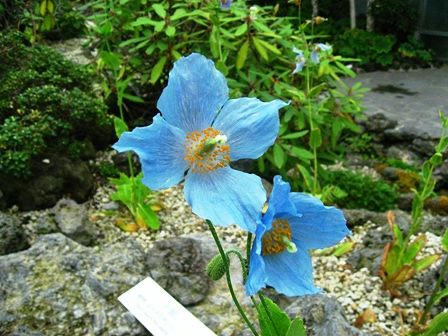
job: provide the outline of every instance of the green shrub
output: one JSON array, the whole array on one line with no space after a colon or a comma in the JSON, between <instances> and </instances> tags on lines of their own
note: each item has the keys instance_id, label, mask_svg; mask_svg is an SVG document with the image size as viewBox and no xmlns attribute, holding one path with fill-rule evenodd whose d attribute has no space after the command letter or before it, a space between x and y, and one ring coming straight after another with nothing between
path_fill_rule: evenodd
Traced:
<instances>
[{"instance_id":1,"label":"green shrub","mask_svg":"<svg viewBox=\"0 0 448 336\"><path fill-rule=\"evenodd\" d=\"M325 184L338 187L347 194L345 197L337 200L337 205L343 208L354 209L362 208L373 211L378 211L382 212L394 208L398 197L398 193L393 187L383 180L375 180L370 177L351 171L332 171L327 174Z\"/></svg>"},{"instance_id":2,"label":"green shrub","mask_svg":"<svg viewBox=\"0 0 448 336\"><path fill-rule=\"evenodd\" d=\"M31 176L31 159L47 152L67 152L67 148L74 148L75 143L88 139L95 144L100 145L109 132L111 121L106 112L106 107L102 100L93 96L91 87L92 79L86 70L66 60L60 55L51 49L40 46L27 46L22 35L15 33L0 33L0 59L5 60L0 66L0 172L17 176ZM71 154L76 154L76 150L70 150Z\"/></svg>"},{"instance_id":3,"label":"green shrub","mask_svg":"<svg viewBox=\"0 0 448 336\"><path fill-rule=\"evenodd\" d=\"M384 36L379 34L359 29L350 29L352 30L347 30L341 35L336 38L335 45L335 50L344 56L356 58L360 59L360 64L365 66L378 67L384 67L392 65L393 61L394 61L393 48L396 42L395 38L391 35Z\"/></svg>"}]
</instances>

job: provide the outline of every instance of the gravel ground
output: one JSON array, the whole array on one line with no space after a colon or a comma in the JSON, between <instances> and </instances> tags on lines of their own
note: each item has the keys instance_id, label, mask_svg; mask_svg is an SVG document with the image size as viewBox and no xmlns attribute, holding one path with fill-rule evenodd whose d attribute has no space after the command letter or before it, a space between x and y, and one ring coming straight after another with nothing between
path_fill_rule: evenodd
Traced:
<instances>
[{"instance_id":1,"label":"gravel ground","mask_svg":"<svg viewBox=\"0 0 448 336\"><path fill-rule=\"evenodd\" d=\"M343 305L349 322L354 324L359 315L367 310L373 314L375 322L364 324L361 329L374 335L383 335L398 336L405 335L416 318L416 314L424 305L423 274L417 276L406 284L402 290L404 294L402 298L393 298L386 292L381 289L381 281L379 277L370 275L366 268L356 271L352 270L347 261L348 254L339 257L314 254L313 260L316 283L330 295L334 297ZM115 225L117 219L124 218L125 222L131 220L125 209L109 199L113 189L109 186L100 186L89 204L89 217L100 233L99 244L121 240L127 235L133 235L146 250L150 249L155 241L184 234L206 231L207 227L203 220L192 213L190 208L185 202L183 196L182 185L154 193L154 199L163 207L158 213L161 225L160 230L141 230L129 233L124 232ZM245 244L246 234L235 226L225 228L217 228L219 236L226 241L242 248ZM49 210L21 213L28 223L25 227L30 240L34 240L36 223L40 217L49 216ZM374 223L368 222L363 226L356 228L349 239L356 243L355 249L363 249L362 240L367 231L380 229ZM427 232L428 243L424 250L423 255L442 253L439 237ZM431 267L438 267L438 262ZM448 336L448 332L440 335Z\"/></svg>"}]
</instances>

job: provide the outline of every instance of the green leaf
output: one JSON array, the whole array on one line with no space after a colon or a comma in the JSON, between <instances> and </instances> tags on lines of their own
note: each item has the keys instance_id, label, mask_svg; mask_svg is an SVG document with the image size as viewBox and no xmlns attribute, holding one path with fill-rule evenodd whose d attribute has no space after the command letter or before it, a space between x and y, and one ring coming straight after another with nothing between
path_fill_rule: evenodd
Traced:
<instances>
[{"instance_id":1,"label":"green leaf","mask_svg":"<svg viewBox=\"0 0 448 336\"><path fill-rule=\"evenodd\" d=\"M145 101L141 98L137 96L125 93L123 93L123 98L124 98L130 101L138 103L144 103Z\"/></svg>"},{"instance_id":2,"label":"green leaf","mask_svg":"<svg viewBox=\"0 0 448 336\"><path fill-rule=\"evenodd\" d=\"M322 141L321 132L319 128L315 128L311 130L310 139L310 146L313 148L318 148L322 145Z\"/></svg>"},{"instance_id":3,"label":"green leaf","mask_svg":"<svg viewBox=\"0 0 448 336\"><path fill-rule=\"evenodd\" d=\"M153 10L154 9L158 16L162 17L160 18L165 18L166 14L166 12L162 4L156 3L152 5Z\"/></svg>"},{"instance_id":4,"label":"green leaf","mask_svg":"<svg viewBox=\"0 0 448 336\"><path fill-rule=\"evenodd\" d=\"M330 254L337 257L339 257L349 252L354 248L355 244L355 242L349 241L347 242L342 243L338 245L337 245L333 252Z\"/></svg>"},{"instance_id":5,"label":"green leaf","mask_svg":"<svg viewBox=\"0 0 448 336\"><path fill-rule=\"evenodd\" d=\"M288 330L285 336L306 336L306 330L303 321L298 317L292 321Z\"/></svg>"},{"instance_id":6,"label":"green leaf","mask_svg":"<svg viewBox=\"0 0 448 336\"><path fill-rule=\"evenodd\" d=\"M214 26L213 25L212 31L209 38L210 50L214 58L219 58L220 54L219 38L219 34L218 29Z\"/></svg>"},{"instance_id":7,"label":"green leaf","mask_svg":"<svg viewBox=\"0 0 448 336\"><path fill-rule=\"evenodd\" d=\"M144 25L153 25L153 27L156 23L156 22L147 17L140 17L138 18L130 25L134 27Z\"/></svg>"},{"instance_id":8,"label":"green leaf","mask_svg":"<svg viewBox=\"0 0 448 336\"><path fill-rule=\"evenodd\" d=\"M281 139L287 140L300 138L307 134L308 134L309 131L308 130L304 130L304 131L297 132L286 134L288 135L281 136Z\"/></svg>"},{"instance_id":9,"label":"green leaf","mask_svg":"<svg viewBox=\"0 0 448 336\"><path fill-rule=\"evenodd\" d=\"M407 248L404 254L403 259L403 263L406 264L412 263L412 262L416 257L421 250L425 245L426 243L426 239L424 235L421 235L415 239ZM401 244L403 244L403 239L401 236Z\"/></svg>"},{"instance_id":10,"label":"green leaf","mask_svg":"<svg viewBox=\"0 0 448 336\"><path fill-rule=\"evenodd\" d=\"M442 249L443 248L445 252L448 252L448 229L447 229L444 234L441 241L442 245Z\"/></svg>"},{"instance_id":11,"label":"green leaf","mask_svg":"<svg viewBox=\"0 0 448 336\"><path fill-rule=\"evenodd\" d=\"M120 118L115 116L114 119L114 124L115 132L117 136L117 138L121 138L120 137L124 132L128 131L128 127L126 123Z\"/></svg>"},{"instance_id":12,"label":"green leaf","mask_svg":"<svg viewBox=\"0 0 448 336\"><path fill-rule=\"evenodd\" d=\"M40 4L40 12L41 16L45 16L47 7L47 2L46 0L42 0Z\"/></svg>"},{"instance_id":13,"label":"green leaf","mask_svg":"<svg viewBox=\"0 0 448 336\"><path fill-rule=\"evenodd\" d=\"M305 184L308 190L312 190L313 183L313 179L309 171L302 165L296 165L297 168L303 177L304 179Z\"/></svg>"},{"instance_id":14,"label":"green leaf","mask_svg":"<svg viewBox=\"0 0 448 336\"><path fill-rule=\"evenodd\" d=\"M238 52L236 62L236 68L239 70L243 67L247 58L249 47L249 42L247 39L241 46Z\"/></svg>"},{"instance_id":15,"label":"green leaf","mask_svg":"<svg viewBox=\"0 0 448 336\"><path fill-rule=\"evenodd\" d=\"M435 336L439 334L444 331L448 331L448 312L443 312L445 313L440 313L433 318L430 323L423 336Z\"/></svg>"},{"instance_id":16,"label":"green leaf","mask_svg":"<svg viewBox=\"0 0 448 336\"><path fill-rule=\"evenodd\" d=\"M259 54L263 59L268 60L268 55L266 50L262 44L262 43L259 42L262 41L254 37L253 38L253 43L256 49Z\"/></svg>"},{"instance_id":17,"label":"green leaf","mask_svg":"<svg viewBox=\"0 0 448 336\"><path fill-rule=\"evenodd\" d=\"M171 37L175 35L176 29L174 26L168 26L165 31L165 34L169 37Z\"/></svg>"},{"instance_id":18,"label":"green leaf","mask_svg":"<svg viewBox=\"0 0 448 336\"><path fill-rule=\"evenodd\" d=\"M260 44L265 48L272 52L273 53L277 55L281 55L282 54L280 50L275 47L276 46L263 40L257 39Z\"/></svg>"},{"instance_id":19,"label":"green leaf","mask_svg":"<svg viewBox=\"0 0 448 336\"><path fill-rule=\"evenodd\" d=\"M155 22L154 29L155 32L161 32L163 29L165 25L165 22L163 21L157 21L159 22Z\"/></svg>"},{"instance_id":20,"label":"green leaf","mask_svg":"<svg viewBox=\"0 0 448 336\"><path fill-rule=\"evenodd\" d=\"M153 68L151 72L151 76L150 81L152 84L156 83L162 73L168 57L164 56L159 59L159 60Z\"/></svg>"},{"instance_id":21,"label":"green leaf","mask_svg":"<svg viewBox=\"0 0 448 336\"><path fill-rule=\"evenodd\" d=\"M258 317L262 336L273 336L286 335L291 324L290 320L286 313L281 310L273 301L266 297L264 298L265 306L261 303L257 305Z\"/></svg>"},{"instance_id":22,"label":"green leaf","mask_svg":"<svg viewBox=\"0 0 448 336\"><path fill-rule=\"evenodd\" d=\"M50 14L54 14L54 4L51 0L47 0L47 9Z\"/></svg>"},{"instance_id":23,"label":"green leaf","mask_svg":"<svg viewBox=\"0 0 448 336\"><path fill-rule=\"evenodd\" d=\"M228 72L228 69L224 61L220 60L216 62L216 68L222 73L223 73L224 76L227 76Z\"/></svg>"},{"instance_id":24,"label":"green leaf","mask_svg":"<svg viewBox=\"0 0 448 336\"><path fill-rule=\"evenodd\" d=\"M416 261L413 265L413 267L417 273L429 267L439 259L441 257L438 255L432 255L425 257Z\"/></svg>"},{"instance_id":25,"label":"green leaf","mask_svg":"<svg viewBox=\"0 0 448 336\"><path fill-rule=\"evenodd\" d=\"M306 149L294 146L291 146L290 150L292 155L297 157L305 161L310 160L314 158L314 155Z\"/></svg>"},{"instance_id":26,"label":"green leaf","mask_svg":"<svg viewBox=\"0 0 448 336\"><path fill-rule=\"evenodd\" d=\"M239 36L243 34L247 31L248 25L247 27L247 23L245 23L243 24L238 27L237 28L234 34L235 36Z\"/></svg>"},{"instance_id":27,"label":"green leaf","mask_svg":"<svg viewBox=\"0 0 448 336\"><path fill-rule=\"evenodd\" d=\"M274 144L273 151L273 156L275 165L280 169L282 168L285 162L286 156L285 158L285 154L281 146L277 144Z\"/></svg>"},{"instance_id":28,"label":"green leaf","mask_svg":"<svg viewBox=\"0 0 448 336\"><path fill-rule=\"evenodd\" d=\"M151 209L149 205L143 203L139 203L137 207L137 213L138 217L140 217L148 228L157 229L160 227L160 223L158 218L155 212Z\"/></svg>"},{"instance_id":29,"label":"green leaf","mask_svg":"<svg viewBox=\"0 0 448 336\"><path fill-rule=\"evenodd\" d=\"M119 69L121 61L120 56L119 54L113 52L103 51L100 54L100 56L103 61L110 69L117 70Z\"/></svg>"},{"instance_id":30,"label":"green leaf","mask_svg":"<svg viewBox=\"0 0 448 336\"><path fill-rule=\"evenodd\" d=\"M170 20L173 21L177 20L181 18L189 15L186 11L186 10L182 8L178 8L174 13L171 17L170 15Z\"/></svg>"},{"instance_id":31,"label":"green leaf","mask_svg":"<svg viewBox=\"0 0 448 336\"><path fill-rule=\"evenodd\" d=\"M448 296L448 287L444 289L436 294L434 298L434 304L438 303L441 299Z\"/></svg>"}]
</instances>

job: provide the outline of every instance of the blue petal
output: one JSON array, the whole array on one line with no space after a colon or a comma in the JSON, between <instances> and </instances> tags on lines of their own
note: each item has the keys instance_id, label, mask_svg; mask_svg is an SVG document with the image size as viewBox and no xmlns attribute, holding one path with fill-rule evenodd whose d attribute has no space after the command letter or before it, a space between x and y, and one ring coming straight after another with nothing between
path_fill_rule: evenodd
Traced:
<instances>
[{"instance_id":1,"label":"blue petal","mask_svg":"<svg viewBox=\"0 0 448 336\"><path fill-rule=\"evenodd\" d=\"M279 119L278 110L287 104L280 100L276 100L269 102L263 102L255 98L230 99L223 107L212 126L221 131L227 136L230 149L230 154L231 160L236 160L244 158L256 159L262 155L274 142L277 136L279 129Z\"/></svg>"},{"instance_id":2,"label":"blue petal","mask_svg":"<svg viewBox=\"0 0 448 336\"><path fill-rule=\"evenodd\" d=\"M245 284L246 291L248 295L253 295L257 293L260 289L266 287L267 276L265 270L265 264L263 259L261 255L262 241L261 239L265 233L266 229L262 223L259 223L257 226L255 239L252 246L250 258L249 272L248 277Z\"/></svg>"},{"instance_id":3,"label":"blue petal","mask_svg":"<svg viewBox=\"0 0 448 336\"><path fill-rule=\"evenodd\" d=\"M281 176L278 175L274 177L274 181L272 193L269 197L268 207L268 211L264 217L269 217L268 213L273 212L272 218L284 217L285 215L294 216L298 216L297 210L295 206L291 201L289 196L291 187L288 182L283 181ZM267 219L263 218L263 220L265 223Z\"/></svg>"},{"instance_id":4,"label":"blue petal","mask_svg":"<svg viewBox=\"0 0 448 336\"><path fill-rule=\"evenodd\" d=\"M221 0L221 8L224 9L229 9L232 3L232 0Z\"/></svg>"},{"instance_id":5,"label":"blue petal","mask_svg":"<svg viewBox=\"0 0 448 336\"><path fill-rule=\"evenodd\" d=\"M310 249L323 248L335 245L350 233L346 225L346 221L341 210L334 207L324 206L320 200L310 195L303 193L291 193L290 197L296 208L298 213L302 214L302 217L295 217L288 218L292 231L293 242L299 241L304 245L306 249Z\"/></svg>"},{"instance_id":6,"label":"blue petal","mask_svg":"<svg viewBox=\"0 0 448 336\"><path fill-rule=\"evenodd\" d=\"M143 183L152 189L161 189L170 187L180 182L183 178L187 165L184 159L184 149L185 133L180 129L170 125L159 114L154 117L152 125L144 127L137 127L131 132L127 132L123 133L117 143L111 147L120 152L133 150L139 157L142 165L143 177Z\"/></svg>"},{"instance_id":7,"label":"blue petal","mask_svg":"<svg viewBox=\"0 0 448 336\"><path fill-rule=\"evenodd\" d=\"M157 106L162 113L163 117L171 124L187 132L196 131L201 130L210 126L217 113L223 105L228 100L228 89L225 77L216 69L212 61L199 54L193 53L187 57L183 57L174 63L174 66L169 75L168 85L163 91L158 101Z\"/></svg>"},{"instance_id":8,"label":"blue petal","mask_svg":"<svg viewBox=\"0 0 448 336\"><path fill-rule=\"evenodd\" d=\"M302 51L296 47L293 47L292 51L297 54L297 57L303 57L304 55Z\"/></svg>"},{"instance_id":9,"label":"blue petal","mask_svg":"<svg viewBox=\"0 0 448 336\"><path fill-rule=\"evenodd\" d=\"M311 59L313 63L318 64L320 62L318 54L316 51L312 51L311 55Z\"/></svg>"},{"instance_id":10,"label":"blue petal","mask_svg":"<svg viewBox=\"0 0 448 336\"><path fill-rule=\"evenodd\" d=\"M299 61L301 62L297 62L296 65L295 70L294 68L293 74L297 73L302 71L305 64L305 62L303 61Z\"/></svg>"},{"instance_id":11,"label":"blue petal","mask_svg":"<svg viewBox=\"0 0 448 336\"><path fill-rule=\"evenodd\" d=\"M316 44L316 48L320 49L318 50L326 51L330 50L332 48L331 45L321 43L317 43L319 44Z\"/></svg>"},{"instance_id":12,"label":"blue petal","mask_svg":"<svg viewBox=\"0 0 448 336\"><path fill-rule=\"evenodd\" d=\"M295 296L319 293L320 289L316 288L313 283L313 270L310 256L304 246L300 244L297 245L298 251L294 253L290 253L286 251L277 254L264 256L265 270L268 278L267 281L267 285L274 287L279 293L289 296Z\"/></svg>"},{"instance_id":13,"label":"blue petal","mask_svg":"<svg viewBox=\"0 0 448 336\"><path fill-rule=\"evenodd\" d=\"M266 199L266 193L262 185L261 179L255 175L245 173L226 167L209 173L203 174L193 173L189 172L186 178L184 191L186 200L190 205L194 213L205 219L209 219L214 224L220 226L227 226L234 223L243 229L254 233L256 229L256 224L261 218L261 211Z\"/></svg>"}]
</instances>

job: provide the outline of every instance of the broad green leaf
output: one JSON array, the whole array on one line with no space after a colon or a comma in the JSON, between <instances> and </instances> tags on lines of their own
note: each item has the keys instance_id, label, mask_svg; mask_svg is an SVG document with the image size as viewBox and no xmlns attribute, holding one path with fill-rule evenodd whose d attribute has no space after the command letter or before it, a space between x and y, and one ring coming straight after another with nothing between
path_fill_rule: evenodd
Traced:
<instances>
[{"instance_id":1,"label":"broad green leaf","mask_svg":"<svg viewBox=\"0 0 448 336\"><path fill-rule=\"evenodd\" d=\"M171 17L170 15L170 20L173 21L177 20L181 18L190 15L182 8L178 8L174 13Z\"/></svg>"},{"instance_id":2,"label":"broad green leaf","mask_svg":"<svg viewBox=\"0 0 448 336\"><path fill-rule=\"evenodd\" d=\"M228 73L228 69L224 61L220 60L216 62L216 67L225 77Z\"/></svg>"},{"instance_id":3,"label":"broad green leaf","mask_svg":"<svg viewBox=\"0 0 448 336\"><path fill-rule=\"evenodd\" d=\"M160 223L156 214L151 208L149 205L143 203L139 203L137 207L137 211L138 217L140 217L148 228L157 229L160 227Z\"/></svg>"},{"instance_id":4,"label":"broad green leaf","mask_svg":"<svg viewBox=\"0 0 448 336\"><path fill-rule=\"evenodd\" d=\"M135 26L148 25L153 25L153 27L156 23L156 22L147 17L140 17L136 19L131 25L135 27Z\"/></svg>"},{"instance_id":5,"label":"broad green leaf","mask_svg":"<svg viewBox=\"0 0 448 336\"><path fill-rule=\"evenodd\" d=\"M321 132L319 128L315 128L311 130L310 139L310 146L313 148L318 148L322 145L322 141Z\"/></svg>"},{"instance_id":6,"label":"broad green leaf","mask_svg":"<svg viewBox=\"0 0 448 336\"><path fill-rule=\"evenodd\" d=\"M441 300L443 298L448 296L448 287L444 289L437 293L435 297L434 298L434 304L435 304Z\"/></svg>"},{"instance_id":7,"label":"broad green leaf","mask_svg":"<svg viewBox=\"0 0 448 336\"><path fill-rule=\"evenodd\" d=\"M292 155L304 160L310 160L314 158L314 155L310 152L307 150L303 148L292 146L291 146L290 150Z\"/></svg>"},{"instance_id":8,"label":"broad green leaf","mask_svg":"<svg viewBox=\"0 0 448 336\"><path fill-rule=\"evenodd\" d=\"M45 16L47 8L47 2L46 0L42 0L40 4L40 12L41 16Z\"/></svg>"},{"instance_id":9,"label":"broad green leaf","mask_svg":"<svg viewBox=\"0 0 448 336\"><path fill-rule=\"evenodd\" d=\"M291 139L295 139L300 138L307 134L308 134L309 131L308 130L304 130L304 131L297 132L286 134L288 135L281 136L281 139L287 140Z\"/></svg>"},{"instance_id":10,"label":"broad green leaf","mask_svg":"<svg viewBox=\"0 0 448 336\"><path fill-rule=\"evenodd\" d=\"M258 317L262 336L271 336L286 335L291 324L290 320L286 313L281 310L273 301L268 298L264 298L265 306L261 303L257 305Z\"/></svg>"},{"instance_id":11,"label":"broad green leaf","mask_svg":"<svg viewBox=\"0 0 448 336\"><path fill-rule=\"evenodd\" d=\"M421 235L415 239L407 248L404 254L403 263L406 264L411 263L416 257L423 247L425 246L426 242L426 237L423 235Z\"/></svg>"},{"instance_id":12,"label":"broad green leaf","mask_svg":"<svg viewBox=\"0 0 448 336\"><path fill-rule=\"evenodd\" d=\"M401 248L403 245L403 235L399 227L395 222L392 226L393 230L393 234L395 239L396 244Z\"/></svg>"},{"instance_id":13,"label":"broad green leaf","mask_svg":"<svg viewBox=\"0 0 448 336\"><path fill-rule=\"evenodd\" d=\"M303 321L298 317L292 321L288 330L285 336L306 336L306 330Z\"/></svg>"},{"instance_id":14,"label":"broad green leaf","mask_svg":"<svg viewBox=\"0 0 448 336\"><path fill-rule=\"evenodd\" d=\"M117 138L121 138L120 137L124 132L128 131L128 127L126 123L120 118L115 116L114 119L114 124L115 132L117 136Z\"/></svg>"},{"instance_id":15,"label":"broad green leaf","mask_svg":"<svg viewBox=\"0 0 448 336\"><path fill-rule=\"evenodd\" d=\"M447 229L444 234L441 241L442 245L442 249L443 248L445 252L448 252L448 229Z\"/></svg>"},{"instance_id":16,"label":"broad green leaf","mask_svg":"<svg viewBox=\"0 0 448 336\"><path fill-rule=\"evenodd\" d=\"M167 58L166 56L162 56L153 68L151 72L151 76L150 81L152 84L156 83L163 71Z\"/></svg>"},{"instance_id":17,"label":"broad green leaf","mask_svg":"<svg viewBox=\"0 0 448 336\"><path fill-rule=\"evenodd\" d=\"M259 54L263 59L268 60L268 56L267 52L265 48L260 41L260 40L254 37L253 38L253 43L256 49Z\"/></svg>"},{"instance_id":18,"label":"broad green leaf","mask_svg":"<svg viewBox=\"0 0 448 336\"><path fill-rule=\"evenodd\" d=\"M155 22L154 29L155 32L161 32L163 29L165 25L165 22L163 21L157 21L159 22Z\"/></svg>"},{"instance_id":19,"label":"broad green leaf","mask_svg":"<svg viewBox=\"0 0 448 336\"><path fill-rule=\"evenodd\" d=\"M165 34L169 37L171 37L175 35L176 29L174 26L168 26L165 31Z\"/></svg>"},{"instance_id":20,"label":"broad green leaf","mask_svg":"<svg viewBox=\"0 0 448 336\"><path fill-rule=\"evenodd\" d=\"M165 18L166 14L166 12L162 4L158 3L156 3L152 5L153 10L154 9L158 16L162 17L160 18Z\"/></svg>"},{"instance_id":21,"label":"broad green leaf","mask_svg":"<svg viewBox=\"0 0 448 336\"><path fill-rule=\"evenodd\" d=\"M54 14L54 4L51 0L47 0L47 9L50 14Z\"/></svg>"},{"instance_id":22,"label":"broad green leaf","mask_svg":"<svg viewBox=\"0 0 448 336\"><path fill-rule=\"evenodd\" d=\"M249 47L249 42L247 39L242 45L239 50L237 55L236 64L236 68L239 70L243 67L247 58Z\"/></svg>"},{"instance_id":23,"label":"broad green leaf","mask_svg":"<svg viewBox=\"0 0 448 336\"><path fill-rule=\"evenodd\" d=\"M286 156L285 158L285 154L282 148L279 144L274 144L273 151L273 156L275 165L280 169L282 168L285 162Z\"/></svg>"},{"instance_id":24,"label":"broad green leaf","mask_svg":"<svg viewBox=\"0 0 448 336\"><path fill-rule=\"evenodd\" d=\"M172 49L171 53L174 59L177 60L183 56L177 51L178 50Z\"/></svg>"},{"instance_id":25,"label":"broad green leaf","mask_svg":"<svg viewBox=\"0 0 448 336\"><path fill-rule=\"evenodd\" d=\"M448 331L448 312L443 312L445 313L440 313L433 318L430 323L423 336L434 336L438 335L444 331Z\"/></svg>"},{"instance_id":26,"label":"broad green leaf","mask_svg":"<svg viewBox=\"0 0 448 336\"><path fill-rule=\"evenodd\" d=\"M243 34L247 31L248 25L247 27L247 23L243 23L245 24L240 25L236 30L234 34L235 36L239 36Z\"/></svg>"},{"instance_id":27,"label":"broad green leaf","mask_svg":"<svg viewBox=\"0 0 448 336\"><path fill-rule=\"evenodd\" d=\"M425 257L414 262L413 267L416 271L417 272L419 272L429 267L439 259L441 257L438 255L431 255L426 257Z\"/></svg>"}]
</instances>

